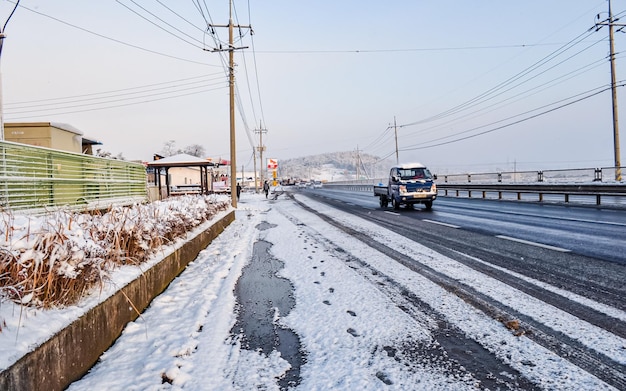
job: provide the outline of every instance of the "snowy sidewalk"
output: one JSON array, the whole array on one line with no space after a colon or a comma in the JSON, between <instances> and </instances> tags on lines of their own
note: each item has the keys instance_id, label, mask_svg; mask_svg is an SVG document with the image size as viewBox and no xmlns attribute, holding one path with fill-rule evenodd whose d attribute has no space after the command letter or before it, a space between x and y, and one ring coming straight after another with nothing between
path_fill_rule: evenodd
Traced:
<instances>
[{"instance_id":1,"label":"snowy sidewalk","mask_svg":"<svg viewBox=\"0 0 626 391\"><path fill-rule=\"evenodd\" d=\"M610 389L594 378L534 345L524 338L515 337L499 323L477 312L462 301L381 254L330 225L284 196L276 200L266 200L264 195L243 194L235 220L170 286L137 321L129 324L121 337L86 377L72 385L68 390L278 390L287 388L282 379L299 390L475 390L479 382L463 368L433 359L422 351L430 346L435 325L427 315L409 314L374 282L376 276L364 276L357 263L364 260L411 289L419 297L466 329L466 333L485 339L486 335L502 357L513 356L515 360L533 360L540 365L521 369L538 384L551 389ZM279 340L268 345L250 344L250 335L240 334L242 309L238 307L235 292L246 267L255 257L257 262L275 262L279 270L277 278L289 282L296 305L287 309L276 303L270 303L274 330L288 330L303 357L282 357ZM442 257L424 249L424 258ZM258 313L258 321L263 322L267 314ZM354 218L352 224L364 224L362 220ZM327 208L327 213L342 214ZM255 250L255 243L265 243ZM258 301L269 300L259 295ZM305 203L316 203L302 198Z\"/></svg>"},{"instance_id":2,"label":"snowy sidewalk","mask_svg":"<svg viewBox=\"0 0 626 391\"><path fill-rule=\"evenodd\" d=\"M266 201L263 196L245 195L240 202L237 218L171 285L136 322L130 323L117 343L102 356L101 361L86 377L72 385L68 390L105 390L118 389L141 390L182 389L192 390L279 389L278 380L291 366L275 351L267 356L261 352L242 350L239 337L229 335L237 319L234 289L245 265L251 259L254 242L263 240L273 244L268 250L286 266L279 274L293 282L295 289L296 306L285 319L277 312L274 322L299 333L306 356L306 364L301 371L301 389L377 390L387 382L389 389L406 389L409 384L422 384L425 389L448 389L450 379L423 371L409 371L393 359L383 347L395 345L399 338L409 341L428 337L427 329L420 330L408 316L387 301L373 286L366 284L328 250L328 243L321 243L288 217L305 213L290 200ZM259 230L257 226L265 221L270 225L269 229ZM455 384L455 389L472 388L469 384Z\"/></svg>"}]
</instances>

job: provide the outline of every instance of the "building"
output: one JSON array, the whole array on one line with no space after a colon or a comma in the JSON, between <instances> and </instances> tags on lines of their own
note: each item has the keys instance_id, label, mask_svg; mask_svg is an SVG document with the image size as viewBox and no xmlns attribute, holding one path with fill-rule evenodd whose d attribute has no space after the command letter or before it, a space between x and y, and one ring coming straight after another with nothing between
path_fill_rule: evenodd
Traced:
<instances>
[{"instance_id":1,"label":"building","mask_svg":"<svg viewBox=\"0 0 626 391\"><path fill-rule=\"evenodd\" d=\"M4 123L4 140L12 142L54 149L63 151L93 155L92 145L102 145L98 141L84 137L81 131L67 124L46 122L27 122L22 123Z\"/></svg>"}]
</instances>

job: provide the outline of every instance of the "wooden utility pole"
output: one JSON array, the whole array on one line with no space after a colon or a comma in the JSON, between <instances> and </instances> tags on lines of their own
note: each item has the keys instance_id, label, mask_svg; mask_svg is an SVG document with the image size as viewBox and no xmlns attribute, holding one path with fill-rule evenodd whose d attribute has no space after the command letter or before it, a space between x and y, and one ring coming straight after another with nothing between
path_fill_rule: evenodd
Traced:
<instances>
[{"instance_id":1,"label":"wooden utility pole","mask_svg":"<svg viewBox=\"0 0 626 391\"><path fill-rule=\"evenodd\" d=\"M234 26L232 16L232 0L229 0L229 21L228 25L208 25L211 27L227 27L229 32L229 44L227 49L217 48L213 49L214 52L225 51L229 51L229 77L230 113L230 171L231 203L233 207L237 208L236 185L237 185L236 178L237 171L236 160L235 121L235 91L234 87L235 83L234 68L234 51L238 49L243 49L248 47L241 47L235 48L234 45L233 30ZM249 26L242 26L238 25L237 28L252 28Z\"/></svg>"},{"instance_id":2,"label":"wooden utility pole","mask_svg":"<svg viewBox=\"0 0 626 391\"><path fill-rule=\"evenodd\" d=\"M614 26L611 8L611 1L609 0L609 26L610 48L611 79L612 99L613 126L614 132L614 150L615 172L615 177L616 181L621 181L621 169L620 146L619 136L618 115L616 80L615 61L614 38L613 26Z\"/></svg>"},{"instance_id":3,"label":"wooden utility pole","mask_svg":"<svg viewBox=\"0 0 626 391\"><path fill-rule=\"evenodd\" d=\"M613 127L614 143L614 154L615 176L616 181L622 181L621 170L620 143L619 138L618 111L615 64L614 33L613 26L625 27L626 25L622 24L617 24L613 18L611 6L611 0L608 0L608 19L601 22L596 22L596 32L602 26L608 26L609 30L610 56L611 80L612 102Z\"/></svg>"}]
</instances>

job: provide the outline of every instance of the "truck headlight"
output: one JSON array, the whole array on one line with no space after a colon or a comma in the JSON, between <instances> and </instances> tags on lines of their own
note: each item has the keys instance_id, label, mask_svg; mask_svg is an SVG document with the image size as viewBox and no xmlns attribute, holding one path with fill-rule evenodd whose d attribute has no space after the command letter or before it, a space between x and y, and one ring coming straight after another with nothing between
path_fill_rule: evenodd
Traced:
<instances>
[{"instance_id":1,"label":"truck headlight","mask_svg":"<svg viewBox=\"0 0 626 391\"><path fill-rule=\"evenodd\" d=\"M437 189L436 184L432 184L431 188L431 192L436 193L437 191Z\"/></svg>"},{"instance_id":2,"label":"truck headlight","mask_svg":"<svg viewBox=\"0 0 626 391\"><path fill-rule=\"evenodd\" d=\"M399 188L399 193L402 194L406 193L407 192L406 185L400 185Z\"/></svg>"}]
</instances>

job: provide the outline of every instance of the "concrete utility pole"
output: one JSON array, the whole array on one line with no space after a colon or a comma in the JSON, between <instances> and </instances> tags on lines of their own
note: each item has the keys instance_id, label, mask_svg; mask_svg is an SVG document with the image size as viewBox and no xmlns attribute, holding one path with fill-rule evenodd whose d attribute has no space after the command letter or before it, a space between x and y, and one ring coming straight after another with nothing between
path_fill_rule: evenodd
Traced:
<instances>
[{"instance_id":1,"label":"concrete utility pole","mask_svg":"<svg viewBox=\"0 0 626 391\"><path fill-rule=\"evenodd\" d=\"M395 148L396 160L396 164L399 164L399 159L398 144L397 131L396 118L394 115L394 124L395 142Z\"/></svg>"},{"instance_id":2,"label":"concrete utility pole","mask_svg":"<svg viewBox=\"0 0 626 391\"><path fill-rule=\"evenodd\" d=\"M359 180L360 178L360 157L359 153L360 153L358 145L357 144L356 157L356 178L354 179Z\"/></svg>"},{"instance_id":3,"label":"concrete utility pole","mask_svg":"<svg viewBox=\"0 0 626 391\"><path fill-rule=\"evenodd\" d=\"M258 193L258 183L257 178L258 180L257 171L257 162L256 151L257 150L253 149L253 163L254 175L254 179L255 193Z\"/></svg>"},{"instance_id":4,"label":"concrete utility pole","mask_svg":"<svg viewBox=\"0 0 626 391\"><path fill-rule=\"evenodd\" d=\"M234 68L234 50L243 49L248 47L234 47L233 29L234 27L232 16L232 0L229 0L229 21L228 25L208 25L211 27L227 27L229 32L229 44L227 49L217 48L213 49L212 52L229 51L229 78L230 114L230 174L231 178L230 182L231 192L231 203L233 207L237 208L236 185L237 185L236 178L237 173L236 158L235 124L235 92L234 87L235 83ZM251 26L244 26L238 25L237 28L251 28Z\"/></svg>"},{"instance_id":5,"label":"concrete utility pole","mask_svg":"<svg viewBox=\"0 0 626 391\"><path fill-rule=\"evenodd\" d=\"M260 125L259 129L255 130L255 133L259 133L260 140L259 142L259 146L257 147L260 155L260 180L261 184L264 184L264 172L267 168L263 160L263 152L264 152L266 148L263 144L262 137L263 133L267 133L267 129L263 129L262 124L261 122Z\"/></svg>"},{"instance_id":6,"label":"concrete utility pole","mask_svg":"<svg viewBox=\"0 0 626 391\"><path fill-rule=\"evenodd\" d=\"M619 136L618 113L617 93L616 82L615 60L614 39L614 26L625 27L626 25L622 24L616 24L612 14L611 5L611 0L608 0L608 19L602 22L596 22L596 32L602 26L609 26L610 57L611 77L612 103L613 124L614 142L614 153L615 175L615 181L622 181L621 170L620 145ZM599 14L596 18L599 19Z\"/></svg>"}]
</instances>

